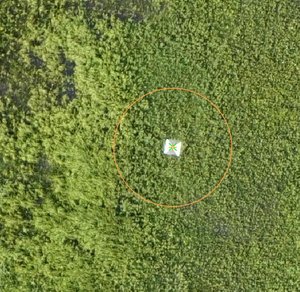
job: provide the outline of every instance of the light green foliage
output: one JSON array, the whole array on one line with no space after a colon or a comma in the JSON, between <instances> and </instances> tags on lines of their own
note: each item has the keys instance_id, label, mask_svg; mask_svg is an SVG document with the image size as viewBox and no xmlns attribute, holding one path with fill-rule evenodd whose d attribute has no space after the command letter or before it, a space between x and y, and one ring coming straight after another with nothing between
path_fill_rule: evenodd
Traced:
<instances>
[{"instance_id":1,"label":"light green foliage","mask_svg":"<svg viewBox=\"0 0 300 292\"><path fill-rule=\"evenodd\" d=\"M170 0L137 1L59 0L28 1L3 0L0 9L0 291L299 291L299 171L300 159L299 42L300 7L297 0L238 1ZM233 132L234 157L229 176L215 194L195 206L178 210L159 208L140 201L125 189L117 175L112 159L111 144L115 124L124 107L141 95L159 87L182 87L202 92L212 99L226 115ZM220 117L207 102L187 93L159 92L147 97L128 112L122 125L118 142L118 159L121 168L133 187L155 201L181 203L201 196L208 191L224 171L229 149L228 135ZM174 138L185 142L182 156L178 159L162 156L162 142L167 138ZM173 166L179 170L179 177L172 176Z\"/></svg>"},{"instance_id":2,"label":"light green foliage","mask_svg":"<svg viewBox=\"0 0 300 292\"><path fill-rule=\"evenodd\" d=\"M221 117L217 112L206 100L187 92L171 90L173 91L162 91L146 97L129 112L121 126L122 139L118 139L118 151L117 160L129 183L148 198L160 203L171 205L182 204L194 201L209 192L222 176L226 169L229 157L229 138L226 127ZM163 141L168 138L173 138L183 141L183 153L180 158L168 157L162 154ZM128 162L127 155L131 158Z\"/></svg>"}]
</instances>

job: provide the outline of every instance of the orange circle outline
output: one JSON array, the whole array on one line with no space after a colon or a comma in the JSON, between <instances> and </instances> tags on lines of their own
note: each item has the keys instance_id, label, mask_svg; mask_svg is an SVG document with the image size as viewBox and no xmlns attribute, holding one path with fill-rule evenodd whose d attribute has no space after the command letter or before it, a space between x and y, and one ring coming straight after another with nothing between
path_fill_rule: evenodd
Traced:
<instances>
[{"instance_id":1,"label":"orange circle outline","mask_svg":"<svg viewBox=\"0 0 300 292\"><path fill-rule=\"evenodd\" d=\"M125 108L125 109L119 117L114 129L114 133L112 143L112 151L114 163L117 169L119 176L125 185L127 189L140 199L145 202L153 204L160 207L173 208L180 208L190 206L200 202L212 194L220 185L227 175L230 167L232 163L233 149L233 144L231 131L227 120L225 116L216 104L212 102L209 98L202 94L188 89L174 87L176 88L162 88L156 89L143 95L135 100ZM210 103L213 108L220 114L223 119L228 131L230 142L229 158L228 160L227 167L223 175L210 191L199 199L188 203L177 205L170 205L158 203L146 198L134 190L132 188L126 180L123 175L117 162L116 155L116 151L117 137L119 132L119 128L124 118L130 109L137 103L147 96L160 91L165 91L168 90L177 90L191 93L205 100Z\"/></svg>"}]
</instances>

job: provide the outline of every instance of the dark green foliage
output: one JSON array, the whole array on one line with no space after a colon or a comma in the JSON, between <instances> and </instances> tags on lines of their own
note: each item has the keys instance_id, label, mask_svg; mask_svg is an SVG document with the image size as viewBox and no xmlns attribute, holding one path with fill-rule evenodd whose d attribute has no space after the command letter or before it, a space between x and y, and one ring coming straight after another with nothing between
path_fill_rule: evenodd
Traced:
<instances>
[{"instance_id":1,"label":"dark green foliage","mask_svg":"<svg viewBox=\"0 0 300 292\"><path fill-rule=\"evenodd\" d=\"M3 0L0 9L0 291L299 291L299 190L300 164L299 39L300 7L297 1L219 1L159 1L34 0L22 1ZM124 107L143 94L160 87L183 87L202 92L211 98L227 116L233 135L234 157L230 175L213 195L197 205L176 210L160 208L144 203L126 190L118 177L112 160L111 145L114 126ZM161 92L147 97L129 111L123 122L118 142L118 161L130 184L149 198L164 203L180 203L200 197L207 192L223 172L228 155L228 136L221 118L206 102L187 93ZM162 141L170 136L184 140L183 156L178 160L161 155ZM181 174L174 177L173 166Z\"/></svg>"}]
</instances>

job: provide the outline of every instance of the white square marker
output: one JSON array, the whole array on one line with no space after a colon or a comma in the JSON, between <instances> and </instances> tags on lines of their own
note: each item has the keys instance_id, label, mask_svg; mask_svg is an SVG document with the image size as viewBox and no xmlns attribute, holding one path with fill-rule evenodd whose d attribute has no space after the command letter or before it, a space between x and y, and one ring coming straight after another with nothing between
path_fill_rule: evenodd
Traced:
<instances>
[{"instance_id":1,"label":"white square marker","mask_svg":"<svg viewBox=\"0 0 300 292\"><path fill-rule=\"evenodd\" d=\"M166 140L164 144L163 150L164 154L172 156L176 156L179 157L181 153L181 147L182 143L180 141L176 140L166 139Z\"/></svg>"}]
</instances>

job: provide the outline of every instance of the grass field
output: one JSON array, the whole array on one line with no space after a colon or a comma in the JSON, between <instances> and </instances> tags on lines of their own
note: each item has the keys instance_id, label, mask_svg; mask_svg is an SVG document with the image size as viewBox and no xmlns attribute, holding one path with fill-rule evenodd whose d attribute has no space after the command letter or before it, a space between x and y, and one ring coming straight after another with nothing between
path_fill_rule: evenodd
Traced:
<instances>
[{"instance_id":1,"label":"grass field","mask_svg":"<svg viewBox=\"0 0 300 292\"><path fill-rule=\"evenodd\" d=\"M300 291L300 196L300 133L300 74L300 2L296 0L231 0L148 0L79 0L2 0L0 6L0 291L276 291ZM112 142L115 125L124 108L140 96L158 88L179 87L197 91L209 97L224 113L231 128L233 140L233 162L228 175L216 192L196 205L177 209L159 207L144 202L127 190L118 175L112 156ZM147 96L130 110L122 123L117 144L117 157L119 165L131 186L147 198L165 204L179 204L199 198L210 190L225 170L229 151L228 133L222 119L206 101L186 92L162 91ZM175 138L184 142L184 149L179 159L164 156L161 152L165 138Z\"/></svg>"}]
</instances>

